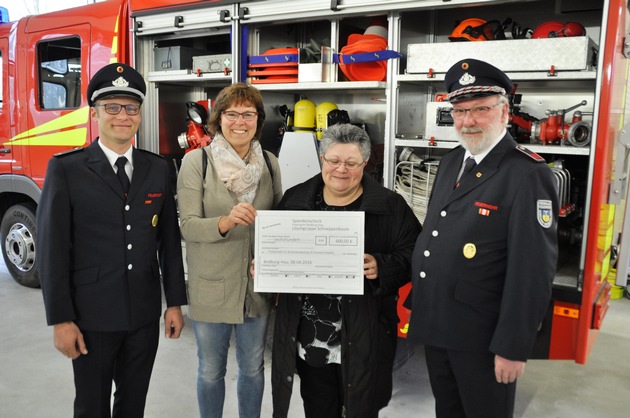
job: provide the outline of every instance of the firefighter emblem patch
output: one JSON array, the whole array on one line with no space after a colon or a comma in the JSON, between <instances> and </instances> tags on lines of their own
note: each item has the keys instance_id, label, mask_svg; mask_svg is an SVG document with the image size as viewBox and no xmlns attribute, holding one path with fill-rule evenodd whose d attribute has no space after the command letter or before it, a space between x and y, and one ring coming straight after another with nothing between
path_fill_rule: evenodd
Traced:
<instances>
[{"instance_id":1,"label":"firefighter emblem patch","mask_svg":"<svg viewBox=\"0 0 630 418\"><path fill-rule=\"evenodd\" d=\"M552 204L550 200L537 200L537 218L539 223L542 227L547 228L551 227L553 218L552 213Z\"/></svg>"}]
</instances>

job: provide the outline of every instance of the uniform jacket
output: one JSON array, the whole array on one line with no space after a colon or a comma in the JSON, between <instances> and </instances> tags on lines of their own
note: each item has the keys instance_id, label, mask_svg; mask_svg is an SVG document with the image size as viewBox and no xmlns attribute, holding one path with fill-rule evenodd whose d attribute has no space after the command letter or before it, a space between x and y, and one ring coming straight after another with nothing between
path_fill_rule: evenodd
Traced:
<instances>
[{"instance_id":1,"label":"uniform jacket","mask_svg":"<svg viewBox=\"0 0 630 418\"><path fill-rule=\"evenodd\" d=\"M392 370L396 347L398 317L396 309L397 292L400 287L409 281L410 258L414 243L421 228L417 219L402 197L383 187L365 173L362 180L363 188L361 210L365 212L365 252L373 255L377 261L379 278L375 280L365 280L364 295L347 295L342 298L342 349L341 357L345 394L345 405L348 418L360 418L371 415L389 403L392 390ZM292 388L297 353L296 340L301 308L301 294L280 294L276 314L272 358L273 417L287 417ZM309 180L286 191L278 209L291 210L315 210L315 196L324 184L319 174Z\"/></svg>"},{"instance_id":2,"label":"uniform jacket","mask_svg":"<svg viewBox=\"0 0 630 418\"><path fill-rule=\"evenodd\" d=\"M450 349L481 351L487 350L512 360L526 360L549 303L558 254L556 229L559 206L553 173L540 157L517 145L510 135L506 135L470 173L461 179L459 188L453 188L466 151L460 146L443 157L434 184L423 231L418 238L412 260L413 301L409 332L411 338L422 343Z\"/></svg>"},{"instance_id":3,"label":"uniform jacket","mask_svg":"<svg viewBox=\"0 0 630 418\"><path fill-rule=\"evenodd\" d=\"M126 199L116 174L96 141L88 147L54 157L50 160L43 190L37 213L37 261L49 325L74 320L81 329L95 331L121 331L134 329L160 319L162 309L160 277L161 272L166 302L169 307L185 305L187 301L182 263L181 242L173 193L167 162L160 156L137 149L133 150L133 173L129 193Z\"/></svg>"},{"instance_id":4,"label":"uniform jacket","mask_svg":"<svg viewBox=\"0 0 630 418\"><path fill-rule=\"evenodd\" d=\"M220 218L230 213L231 209L239 203L236 195L229 191L218 177L209 147L192 151L185 156L178 178L178 201L180 212L182 234L186 242L186 252L190 301L188 316L197 321L219 323L243 323L245 317L253 317L269 314L273 295L255 293L249 271L254 249L254 225L236 227L223 236L218 233L218 223ZM276 157L268 153L274 175L272 185L272 177L265 164L252 205L259 210L270 209L278 203L282 195L280 170ZM205 179L202 179L202 161L201 152L208 152L208 165Z\"/></svg>"}]
</instances>

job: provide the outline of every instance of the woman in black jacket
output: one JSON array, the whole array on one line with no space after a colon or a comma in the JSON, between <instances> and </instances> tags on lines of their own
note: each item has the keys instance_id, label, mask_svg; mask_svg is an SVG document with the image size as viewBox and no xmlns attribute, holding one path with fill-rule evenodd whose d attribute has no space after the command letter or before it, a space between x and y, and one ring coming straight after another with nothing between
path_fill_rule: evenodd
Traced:
<instances>
[{"instance_id":1,"label":"woman in black jacket","mask_svg":"<svg viewBox=\"0 0 630 418\"><path fill-rule=\"evenodd\" d=\"M349 124L331 126L324 134L320 143L319 152L322 163L322 172L309 180L286 191L278 209L285 210L365 211L364 263L365 283L363 295L280 294L278 302L275 323L272 357L273 417L287 417L293 384L294 371L298 372L301 382L300 389L307 418L370 418L378 416L378 411L389 403L392 390L392 370L396 347L398 317L396 308L397 290L410 280L410 257L421 226L409 207L402 197L382 186L363 170L370 155L370 139L364 130Z\"/></svg>"}]
</instances>

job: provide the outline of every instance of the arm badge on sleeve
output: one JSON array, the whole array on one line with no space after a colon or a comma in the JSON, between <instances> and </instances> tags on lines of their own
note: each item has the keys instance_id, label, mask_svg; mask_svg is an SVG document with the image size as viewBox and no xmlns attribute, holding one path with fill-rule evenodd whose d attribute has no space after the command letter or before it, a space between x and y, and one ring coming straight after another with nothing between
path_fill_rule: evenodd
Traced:
<instances>
[{"instance_id":1,"label":"arm badge on sleeve","mask_svg":"<svg viewBox=\"0 0 630 418\"><path fill-rule=\"evenodd\" d=\"M552 211L552 204L551 200L537 200L537 218L539 223L542 227L547 228L551 227L553 218Z\"/></svg>"}]
</instances>

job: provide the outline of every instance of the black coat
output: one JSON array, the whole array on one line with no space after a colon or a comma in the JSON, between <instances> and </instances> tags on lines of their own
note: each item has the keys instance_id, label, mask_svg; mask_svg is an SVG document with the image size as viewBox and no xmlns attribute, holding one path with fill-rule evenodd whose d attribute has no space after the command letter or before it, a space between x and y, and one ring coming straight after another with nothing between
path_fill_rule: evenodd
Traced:
<instances>
[{"instance_id":1,"label":"black coat","mask_svg":"<svg viewBox=\"0 0 630 418\"><path fill-rule=\"evenodd\" d=\"M401 196L381 186L366 173L362 180L363 190L361 210L365 212L365 253L371 254L376 258L380 277L375 280L365 280L364 295L350 295L342 297L342 311L341 358L345 392L345 404L348 418L362 418L373 414L389 402L392 390L392 370L396 347L398 317L396 309L397 292L400 287L409 281L411 250L421 228L417 219L407 204ZM297 353L296 339L301 307L301 294L280 294L275 321L272 361L273 417L287 417L292 390ZM315 196L324 184L319 174L309 180L286 191L278 209L291 210L314 210Z\"/></svg>"},{"instance_id":2,"label":"black coat","mask_svg":"<svg viewBox=\"0 0 630 418\"><path fill-rule=\"evenodd\" d=\"M459 188L453 189L465 152L460 146L443 157L434 184L423 231L418 238L412 259L412 310L409 328L409 338L422 343L450 349L480 351L489 351L512 360L526 360L550 300L558 253L556 232L559 208L554 175L542 158L517 145L510 135L506 135L470 173L461 179Z\"/></svg>"},{"instance_id":3,"label":"black coat","mask_svg":"<svg viewBox=\"0 0 630 418\"><path fill-rule=\"evenodd\" d=\"M173 193L166 160L154 154L137 149L133 150L133 175L127 200L113 169L95 140L89 147L54 157L50 160L43 190L37 213L37 261L44 299L48 325L74 320L81 329L95 331L121 331L134 329L159 319L162 311L160 277L161 272L167 306L179 306L187 303L182 261L181 242Z\"/></svg>"}]
</instances>

